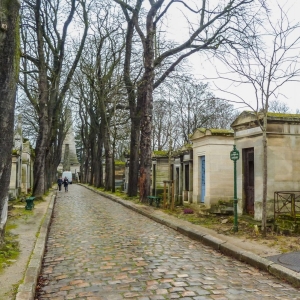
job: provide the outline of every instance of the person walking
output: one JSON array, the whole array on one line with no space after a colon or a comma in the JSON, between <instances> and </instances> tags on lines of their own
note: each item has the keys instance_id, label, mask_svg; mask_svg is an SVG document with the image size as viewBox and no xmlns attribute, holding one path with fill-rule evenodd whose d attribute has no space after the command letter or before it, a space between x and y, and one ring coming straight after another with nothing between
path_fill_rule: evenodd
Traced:
<instances>
[{"instance_id":1,"label":"person walking","mask_svg":"<svg viewBox=\"0 0 300 300\"><path fill-rule=\"evenodd\" d=\"M58 190L61 191L61 187L63 183L63 181L61 177L59 177L57 181L58 186Z\"/></svg>"},{"instance_id":2,"label":"person walking","mask_svg":"<svg viewBox=\"0 0 300 300\"><path fill-rule=\"evenodd\" d=\"M68 192L68 186L69 182L67 177L65 177L63 181L64 186L65 190L65 192Z\"/></svg>"}]
</instances>

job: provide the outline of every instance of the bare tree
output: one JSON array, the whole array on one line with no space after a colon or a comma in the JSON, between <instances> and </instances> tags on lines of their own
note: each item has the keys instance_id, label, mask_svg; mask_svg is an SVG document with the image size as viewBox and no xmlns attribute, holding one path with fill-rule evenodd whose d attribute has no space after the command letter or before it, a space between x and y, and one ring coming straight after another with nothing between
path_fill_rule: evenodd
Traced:
<instances>
[{"instance_id":1,"label":"bare tree","mask_svg":"<svg viewBox=\"0 0 300 300\"><path fill-rule=\"evenodd\" d=\"M104 152L105 168L105 177L104 184L105 190L114 190L114 145L112 137L112 121L114 117L116 109L125 107L119 101L119 89L123 79L120 75L122 54L124 49L124 33L117 14L112 8L110 3L106 3L104 7L94 8L90 26L93 33L87 40L83 55L80 62L80 67L77 71L74 90L78 90L78 98L80 106L85 105L86 109L80 110L87 113L90 121L89 125L82 123L81 126L90 126L90 133L93 132L92 139L93 147L91 150L91 183L98 187L103 185L102 174L102 152ZM90 90L85 96L84 90Z\"/></svg>"},{"instance_id":2,"label":"bare tree","mask_svg":"<svg viewBox=\"0 0 300 300\"><path fill-rule=\"evenodd\" d=\"M11 164L12 160L11 156L13 144L14 122L14 114L16 94L16 90L19 72L19 22L18 24L20 4L18 0L13 0L11 1L0 1L0 16L1 14L0 28L0 96L0 166L0 246L4 241L5 226L7 219L7 214L8 192L11 170Z\"/></svg>"},{"instance_id":3,"label":"bare tree","mask_svg":"<svg viewBox=\"0 0 300 300\"><path fill-rule=\"evenodd\" d=\"M153 113L153 150L168 150L170 139L172 142L172 148L175 149L189 142L189 135L193 133L196 129L201 127L212 128L218 128L229 129L231 124L237 115L237 111L233 107L233 105L224 100L218 98L213 95L208 84L200 82L194 78L178 74L176 77L169 80L168 84L165 83L155 90L154 94Z\"/></svg>"},{"instance_id":4,"label":"bare tree","mask_svg":"<svg viewBox=\"0 0 300 300\"><path fill-rule=\"evenodd\" d=\"M233 105L224 100L217 98L210 90L209 85L193 80L186 79L186 80L177 81L173 86L172 92L174 99L174 116L176 116L177 124L181 129L180 133L184 143L189 143L189 135L193 133L196 129L201 127L212 128L218 128L229 129L231 124L234 119L234 113Z\"/></svg>"},{"instance_id":5,"label":"bare tree","mask_svg":"<svg viewBox=\"0 0 300 300\"><path fill-rule=\"evenodd\" d=\"M131 183L131 176L138 176L134 172L138 156L136 151L137 145L140 145L140 201L145 202L150 192L151 150L152 126L153 90L159 86L186 58L199 51L216 51L225 44L240 40L239 35L247 36L247 20L251 7L252 0L243 0L217 1L214 7L209 1L203 0L200 5L186 1L164 0L150 1L143 8L144 0L129 1L113 0L121 6L127 21L126 54L124 68L124 80L127 88L129 103L132 103L131 109L132 131L130 155L130 161L135 159L135 164L129 167L134 171L129 173L129 185L134 185L134 179ZM189 28L186 40L175 43L160 43L159 32L171 11L171 7L180 8L186 17L186 23L181 25ZM143 71L138 81L134 81L130 76L131 65L130 67L134 34L136 30L143 50L143 56L140 62ZM187 21L194 16L198 19L194 23ZM142 133L137 136L137 132Z\"/></svg>"},{"instance_id":6,"label":"bare tree","mask_svg":"<svg viewBox=\"0 0 300 300\"><path fill-rule=\"evenodd\" d=\"M281 113L288 113L290 109L288 105L284 102L277 99L273 100L270 100L269 105L269 110L270 112Z\"/></svg>"},{"instance_id":7,"label":"bare tree","mask_svg":"<svg viewBox=\"0 0 300 300\"><path fill-rule=\"evenodd\" d=\"M298 80L300 73L299 61L300 57L299 53L300 39L300 23L291 24L283 8L277 4L280 11L280 19L275 19L267 9L266 11L264 24L253 23L253 42L243 49L239 49L233 53L230 60L228 53L221 58L236 77L230 79L227 75L219 74L221 78L228 80L236 85L250 85L253 91L254 101L245 100L243 97L232 92L230 94L238 97L237 102L244 104L256 114L257 118L257 123L260 127L262 132L263 152L263 188L262 211L262 233L266 236L267 204L267 181L268 175L267 136L267 121L268 113L273 106L272 101L277 101L280 89L286 82Z\"/></svg>"},{"instance_id":8,"label":"bare tree","mask_svg":"<svg viewBox=\"0 0 300 300\"><path fill-rule=\"evenodd\" d=\"M22 36L23 44L22 59L22 69L23 75L20 83L25 93L38 115L38 131L35 150L34 179L33 190L33 194L38 197L42 196L49 185L47 178L46 168L51 169L54 173L59 163L60 155L53 157L56 153L61 153L62 140L58 145L55 151L51 151L51 146L56 145L57 133L60 130L59 117L63 109L63 102L70 87L70 83L78 63L84 44L88 28L88 20L85 0L65 2L56 0L52 1L37 0L33 2L28 0L23 0ZM66 56L66 50L70 42L68 31L76 13L81 14L81 24L83 24L83 32L81 36L81 41L78 49ZM60 15L63 11L64 16Z\"/></svg>"}]
</instances>

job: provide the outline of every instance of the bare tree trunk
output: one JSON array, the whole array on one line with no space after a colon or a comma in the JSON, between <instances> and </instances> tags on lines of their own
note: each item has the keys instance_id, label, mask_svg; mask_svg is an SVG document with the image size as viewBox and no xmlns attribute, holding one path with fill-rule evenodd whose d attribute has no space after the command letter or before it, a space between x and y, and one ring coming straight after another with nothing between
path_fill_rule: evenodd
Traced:
<instances>
[{"instance_id":1,"label":"bare tree trunk","mask_svg":"<svg viewBox=\"0 0 300 300\"><path fill-rule=\"evenodd\" d=\"M130 151L129 172L128 187L128 191L127 193L129 197L132 197L137 195L138 187L138 180L139 160L139 156L140 134L140 117L131 117L131 128L130 147Z\"/></svg>"},{"instance_id":2,"label":"bare tree trunk","mask_svg":"<svg viewBox=\"0 0 300 300\"><path fill-rule=\"evenodd\" d=\"M89 163L90 161L89 167L89 171L88 169L89 174L89 178L88 181L89 185L93 185L94 184L95 166L95 160L97 159L95 151L95 144L93 139L96 137L93 135L91 136L93 136L90 141L90 158Z\"/></svg>"},{"instance_id":3,"label":"bare tree trunk","mask_svg":"<svg viewBox=\"0 0 300 300\"><path fill-rule=\"evenodd\" d=\"M138 92L138 105L140 105L142 113L141 126L140 156L140 202L147 202L147 198L150 194L151 184L150 180L151 178L151 166L152 162L151 158L152 152L151 142L152 134L152 122L153 100L154 74L154 42L156 27L155 29L154 18L161 4L159 0L150 10L147 16L146 28L147 34L145 37L145 43L143 43L144 51L144 75L143 75L141 88Z\"/></svg>"},{"instance_id":4,"label":"bare tree trunk","mask_svg":"<svg viewBox=\"0 0 300 300\"><path fill-rule=\"evenodd\" d=\"M123 75L124 81L127 91L129 105L130 111L131 127L130 142L130 153L128 187L127 193L129 197L137 196L138 188L138 180L139 160L140 138L140 132L141 114L140 107L137 106L137 102L135 88L135 83L131 79L131 69L132 48L132 44L134 33L134 22L137 21L140 8L141 8L142 1L138 1L134 11L131 19L127 20L128 24L126 35L125 59L124 62L124 71Z\"/></svg>"},{"instance_id":5,"label":"bare tree trunk","mask_svg":"<svg viewBox=\"0 0 300 300\"><path fill-rule=\"evenodd\" d=\"M84 159L84 174L83 179L84 177L84 183L88 183L89 181L89 177L90 173L89 168L90 154L90 150L86 151L85 150Z\"/></svg>"},{"instance_id":6,"label":"bare tree trunk","mask_svg":"<svg viewBox=\"0 0 300 300\"><path fill-rule=\"evenodd\" d=\"M16 86L18 81L19 67L19 40L18 21L20 4L18 0L13 0L9 1L0 1L1 26L0 31L0 116L0 199L0 246L4 240L5 227L7 219L7 210L8 192L11 170L11 153L13 145L14 119L14 115L16 92Z\"/></svg>"},{"instance_id":7,"label":"bare tree trunk","mask_svg":"<svg viewBox=\"0 0 300 300\"><path fill-rule=\"evenodd\" d=\"M107 126L106 120L102 121L105 122L104 131L104 139L105 159L105 190L107 191L111 191L112 189L112 173L113 169L112 164L113 160L112 158L112 154L110 142L110 137L108 125Z\"/></svg>"},{"instance_id":8,"label":"bare tree trunk","mask_svg":"<svg viewBox=\"0 0 300 300\"><path fill-rule=\"evenodd\" d=\"M34 174L33 195L37 197L42 197L45 191L45 172L46 154L48 146L49 137L49 120L47 102L48 104L48 94L47 73L45 60L43 35L42 28L42 22L40 14L41 5L41 1L37 0L35 9L36 29L38 48L39 66L38 64L39 76L38 84L39 86L39 129L38 136L36 144L35 153L36 154L33 172Z\"/></svg>"},{"instance_id":9,"label":"bare tree trunk","mask_svg":"<svg viewBox=\"0 0 300 300\"><path fill-rule=\"evenodd\" d=\"M151 176L151 166L152 162L151 158L152 150L151 144L152 128L152 115L153 95L152 97L153 89L153 80L154 75L152 71L144 77L152 77L152 79L145 80L146 84L143 91L141 96L144 98L143 104L143 115L140 128L141 128L140 154L140 178L139 182L140 194L140 202L147 202L147 198L150 194L151 184L150 180Z\"/></svg>"},{"instance_id":10,"label":"bare tree trunk","mask_svg":"<svg viewBox=\"0 0 300 300\"><path fill-rule=\"evenodd\" d=\"M115 189L115 140L113 141L112 150L112 191L114 194L116 190Z\"/></svg>"},{"instance_id":11,"label":"bare tree trunk","mask_svg":"<svg viewBox=\"0 0 300 300\"><path fill-rule=\"evenodd\" d=\"M97 141L97 158L95 174L95 186L98 188L103 186L103 178L102 161L102 152L103 142L100 134L98 134Z\"/></svg>"}]
</instances>

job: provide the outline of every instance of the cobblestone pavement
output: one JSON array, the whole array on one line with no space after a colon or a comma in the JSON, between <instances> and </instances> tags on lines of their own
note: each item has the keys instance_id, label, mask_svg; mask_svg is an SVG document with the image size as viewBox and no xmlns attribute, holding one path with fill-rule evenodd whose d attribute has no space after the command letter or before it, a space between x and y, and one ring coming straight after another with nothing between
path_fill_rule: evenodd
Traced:
<instances>
[{"instance_id":1,"label":"cobblestone pavement","mask_svg":"<svg viewBox=\"0 0 300 300\"><path fill-rule=\"evenodd\" d=\"M150 299L219 299L254 300L267 299L300 299L300 291L268 274L243 263L225 256L209 248L141 215L78 185L70 185L69 192L59 192L54 211L54 216L50 231L40 279L43 283L35 298L41 300L61 300L72 299L95 300L106 299L110 300L129 299L145 300Z\"/></svg>"}]
</instances>

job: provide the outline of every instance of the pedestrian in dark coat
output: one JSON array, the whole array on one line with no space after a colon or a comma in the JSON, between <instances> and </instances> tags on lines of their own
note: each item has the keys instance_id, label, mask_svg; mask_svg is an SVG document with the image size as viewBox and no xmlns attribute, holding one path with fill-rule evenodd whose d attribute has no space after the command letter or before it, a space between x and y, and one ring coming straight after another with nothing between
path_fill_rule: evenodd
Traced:
<instances>
[{"instance_id":1,"label":"pedestrian in dark coat","mask_svg":"<svg viewBox=\"0 0 300 300\"><path fill-rule=\"evenodd\" d=\"M59 177L57 181L58 186L58 190L61 191L61 187L63 183L63 181L61 177Z\"/></svg>"},{"instance_id":2,"label":"pedestrian in dark coat","mask_svg":"<svg viewBox=\"0 0 300 300\"><path fill-rule=\"evenodd\" d=\"M65 192L68 192L68 186L69 182L67 177L65 177L63 181L64 186L65 190Z\"/></svg>"}]
</instances>

